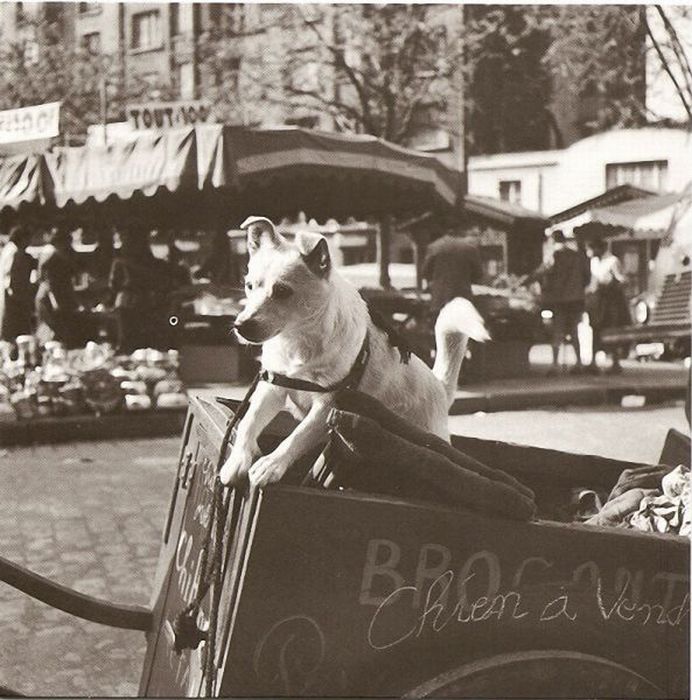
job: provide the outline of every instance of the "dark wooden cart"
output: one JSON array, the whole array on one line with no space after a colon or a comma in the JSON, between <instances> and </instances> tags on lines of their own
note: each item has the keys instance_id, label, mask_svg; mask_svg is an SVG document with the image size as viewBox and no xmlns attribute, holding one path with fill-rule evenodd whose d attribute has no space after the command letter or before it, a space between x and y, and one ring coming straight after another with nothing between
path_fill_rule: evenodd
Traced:
<instances>
[{"instance_id":1,"label":"dark wooden cart","mask_svg":"<svg viewBox=\"0 0 692 700\"><path fill-rule=\"evenodd\" d=\"M684 538L545 521L521 523L392 498L282 484L261 491L233 494L227 523L215 664L217 694L222 696L597 697L687 697L689 693L689 544ZM175 653L171 623L200 587L200 554L207 530L218 452L230 412L219 405L193 399L187 418L178 470L163 538L151 610L119 607L79 596L35 576L29 586L22 571L5 561L0 567L1 579L70 613L109 624L146 631L148 642L140 686L142 696L196 696L202 692L205 645ZM514 474L536 490L540 508L545 510L567 500L574 486L609 488L629 463L481 440L454 438L460 447ZM284 416L266 432L263 448L270 448L290 426ZM200 621L209 613L208 595L202 602Z\"/></svg>"}]
</instances>

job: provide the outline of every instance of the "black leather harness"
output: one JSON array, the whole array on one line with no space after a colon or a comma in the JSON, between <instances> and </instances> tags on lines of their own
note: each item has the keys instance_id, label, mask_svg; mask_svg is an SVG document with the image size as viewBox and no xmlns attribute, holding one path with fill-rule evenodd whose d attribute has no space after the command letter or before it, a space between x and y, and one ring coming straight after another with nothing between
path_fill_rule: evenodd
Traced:
<instances>
[{"instance_id":1,"label":"black leather harness","mask_svg":"<svg viewBox=\"0 0 692 700\"><path fill-rule=\"evenodd\" d=\"M353 389L357 388L363 376L370 354L369 333L366 332L361 348L349 373L342 379L334 384L326 387L310 381L292 377L262 369L259 374L259 380L289 389L319 393L329 393L348 388Z\"/></svg>"}]
</instances>

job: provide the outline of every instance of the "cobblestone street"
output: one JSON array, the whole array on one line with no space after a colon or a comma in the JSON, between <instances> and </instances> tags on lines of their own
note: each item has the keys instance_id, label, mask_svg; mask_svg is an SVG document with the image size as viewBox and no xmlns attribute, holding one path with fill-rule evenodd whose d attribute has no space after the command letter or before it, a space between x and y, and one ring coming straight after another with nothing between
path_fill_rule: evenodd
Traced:
<instances>
[{"instance_id":1,"label":"cobblestone street","mask_svg":"<svg viewBox=\"0 0 692 700\"><path fill-rule=\"evenodd\" d=\"M1 555L75 590L114 602L148 605L163 525L175 472L179 439L83 443L3 451L0 460L0 481L3 485L0 517ZM145 646L145 635L82 621L34 600L5 585L0 585L0 684L28 695L136 695Z\"/></svg>"}]
</instances>

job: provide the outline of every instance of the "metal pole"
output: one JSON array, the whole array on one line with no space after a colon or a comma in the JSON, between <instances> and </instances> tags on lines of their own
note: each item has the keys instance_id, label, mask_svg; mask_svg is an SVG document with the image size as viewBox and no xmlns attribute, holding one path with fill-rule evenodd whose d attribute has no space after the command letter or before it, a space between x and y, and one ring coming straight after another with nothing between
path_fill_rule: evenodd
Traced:
<instances>
[{"instance_id":1,"label":"metal pole","mask_svg":"<svg viewBox=\"0 0 692 700\"><path fill-rule=\"evenodd\" d=\"M105 76L102 76L100 83L100 102L101 120L103 128L103 142L106 146L108 142L107 129L107 84Z\"/></svg>"},{"instance_id":2,"label":"metal pole","mask_svg":"<svg viewBox=\"0 0 692 700\"><path fill-rule=\"evenodd\" d=\"M390 252L391 230L391 216L387 214L380 217L378 234L376 238L377 250L377 258L379 270L379 285L384 289L391 289L391 282L389 274Z\"/></svg>"},{"instance_id":3,"label":"metal pole","mask_svg":"<svg viewBox=\"0 0 692 700\"><path fill-rule=\"evenodd\" d=\"M466 81L467 55L465 38L466 22L466 4L459 4L458 60L457 71L457 86L458 98L457 107L458 129L457 166L461 174L460 195L464 198L468 193L468 155L467 132L467 109L465 97L466 89Z\"/></svg>"}]
</instances>

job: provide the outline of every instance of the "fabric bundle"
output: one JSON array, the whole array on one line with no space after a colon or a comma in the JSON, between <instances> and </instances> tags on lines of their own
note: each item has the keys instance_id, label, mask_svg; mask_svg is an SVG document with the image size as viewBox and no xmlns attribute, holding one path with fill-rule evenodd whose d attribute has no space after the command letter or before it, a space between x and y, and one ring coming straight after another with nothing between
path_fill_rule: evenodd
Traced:
<instances>
[{"instance_id":1,"label":"fabric bundle","mask_svg":"<svg viewBox=\"0 0 692 700\"><path fill-rule=\"evenodd\" d=\"M689 537L692 533L692 514L689 508L690 484L690 468L680 464L675 470L665 466L645 467L624 472L612 492L608 501L598 514L585 522L590 525L610 526L634 529L646 532L675 534Z\"/></svg>"},{"instance_id":2,"label":"fabric bundle","mask_svg":"<svg viewBox=\"0 0 692 700\"><path fill-rule=\"evenodd\" d=\"M371 397L351 391L342 393L337 400L337 407L330 413L329 424L332 431L331 450L332 469L338 485L363 491L398 496L403 498L430 501L446 506L459 507L490 515L525 521L534 517L536 510L533 492L508 474L492 469L455 449L443 440L419 429L395 414ZM341 410L346 406L360 411Z\"/></svg>"},{"instance_id":3,"label":"fabric bundle","mask_svg":"<svg viewBox=\"0 0 692 700\"><path fill-rule=\"evenodd\" d=\"M629 527L647 532L672 533L687 536L692 534L690 510L688 506L690 485L690 469L680 464L679 466L663 478L661 484L662 493L644 496L640 502L638 510L628 516L625 520L625 524Z\"/></svg>"}]
</instances>

